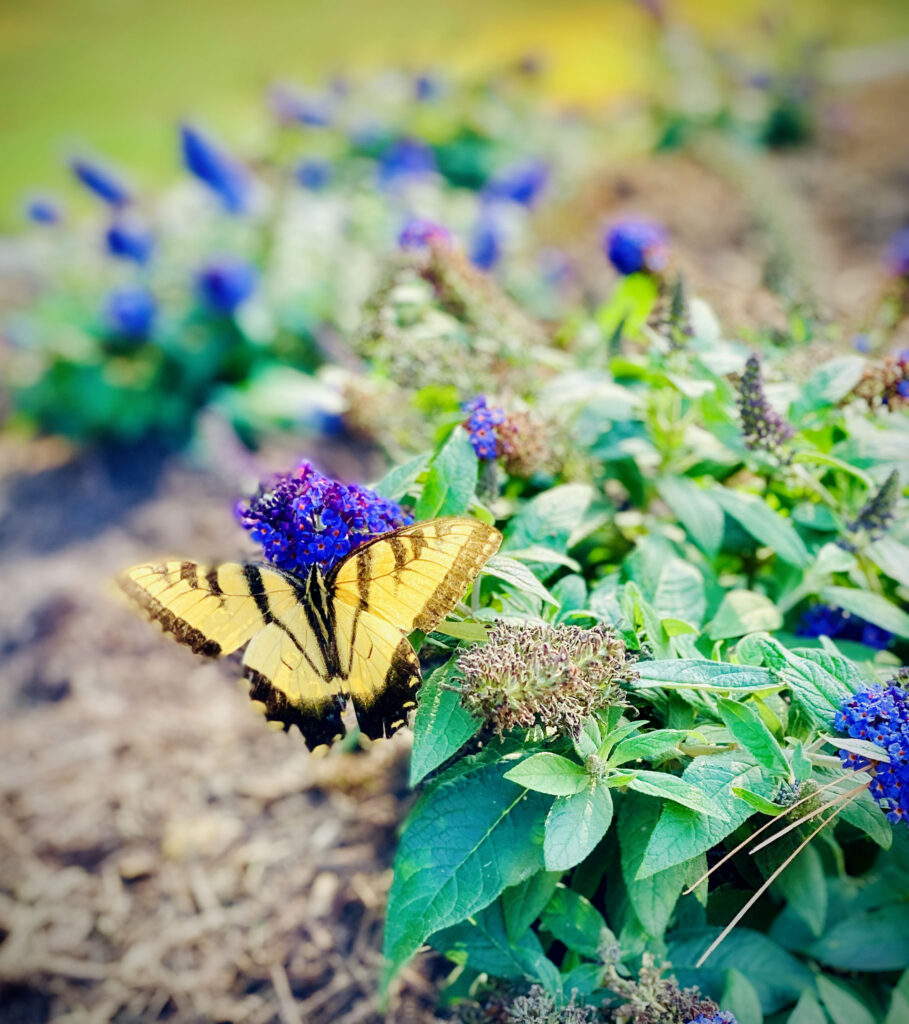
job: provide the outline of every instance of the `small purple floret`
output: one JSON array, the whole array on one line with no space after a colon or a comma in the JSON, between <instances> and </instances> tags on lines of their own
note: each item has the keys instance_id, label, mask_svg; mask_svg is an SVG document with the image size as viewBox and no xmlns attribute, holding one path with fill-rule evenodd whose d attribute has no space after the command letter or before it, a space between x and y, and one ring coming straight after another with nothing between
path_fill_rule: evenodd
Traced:
<instances>
[{"instance_id":1,"label":"small purple floret","mask_svg":"<svg viewBox=\"0 0 909 1024\"><path fill-rule=\"evenodd\" d=\"M805 611L795 633L800 636L814 638L825 636L836 639L852 640L877 649L885 649L892 639L892 634L878 626L839 608L818 603Z\"/></svg>"},{"instance_id":2,"label":"small purple floret","mask_svg":"<svg viewBox=\"0 0 909 1024\"><path fill-rule=\"evenodd\" d=\"M704 1014L700 1014L695 1018L685 1024L738 1024L733 1014L725 1011L722 1011L709 1017Z\"/></svg>"},{"instance_id":3,"label":"small purple floret","mask_svg":"<svg viewBox=\"0 0 909 1024\"><path fill-rule=\"evenodd\" d=\"M421 250L437 245L446 246L451 244L451 233L442 225L425 218L413 217L407 221L398 236L398 245L405 250Z\"/></svg>"},{"instance_id":4,"label":"small purple floret","mask_svg":"<svg viewBox=\"0 0 909 1024\"><path fill-rule=\"evenodd\" d=\"M247 503L238 505L236 511L240 523L263 548L268 561L287 571L304 575L316 564L325 573L358 547L377 536L412 523L413 517L405 513L400 505L358 485L345 485L322 475L308 461L302 461L293 473L280 475Z\"/></svg>"},{"instance_id":5,"label":"small purple floret","mask_svg":"<svg viewBox=\"0 0 909 1024\"><path fill-rule=\"evenodd\" d=\"M634 220L625 220L612 225L605 236L603 245L606 256L620 274L625 275L642 272L656 273L664 268L668 260L668 237L665 228L653 222Z\"/></svg>"},{"instance_id":6,"label":"small purple floret","mask_svg":"<svg viewBox=\"0 0 909 1024\"><path fill-rule=\"evenodd\" d=\"M505 420L504 410L497 407L488 407L485 395L479 395L464 405L464 410L470 414L466 424L472 446L479 459L487 461L495 460L501 453L499 440L495 428Z\"/></svg>"}]
</instances>

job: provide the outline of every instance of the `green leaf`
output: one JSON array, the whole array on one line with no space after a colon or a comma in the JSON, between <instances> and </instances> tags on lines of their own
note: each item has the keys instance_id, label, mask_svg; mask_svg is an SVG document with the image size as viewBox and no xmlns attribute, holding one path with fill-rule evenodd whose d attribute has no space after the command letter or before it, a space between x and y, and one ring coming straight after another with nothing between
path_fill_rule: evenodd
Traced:
<instances>
[{"instance_id":1,"label":"green leaf","mask_svg":"<svg viewBox=\"0 0 909 1024\"><path fill-rule=\"evenodd\" d=\"M622 873L629 902L642 925L652 937L662 938L686 880L688 863L679 864L639 881L637 877L650 837L660 816L659 804L633 793L627 793L620 804L617 832L620 844Z\"/></svg>"},{"instance_id":2,"label":"green leaf","mask_svg":"<svg viewBox=\"0 0 909 1024\"><path fill-rule=\"evenodd\" d=\"M502 893L501 901L506 929L509 937L515 940L525 933L539 916L550 900L561 877L561 872L539 871L527 881L508 888Z\"/></svg>"},{"instance_id":3,"label":"green leaf","mask_svg":"<svg viewBox=\"0 0 909 1024\"><path fill-rule=\"evenodd\" d=\"M549 932L569 949L592 958L597 957L604 946L615 944L615 938L602 915L585 897L560 884L556 889L540 920L540 927Z\"/></svg>"},{"instance_id":4,"label":"green leaf","mask_svg":"<svg viewBox=\"0 0 909 1024\"><path fill-rule=\"evenodd\" d=\"M755 637L755 642L761 651L766 664L776 671L778 677L790 690L794 701L816 725L827 730L831 729L835 715L844 701L852 692L848 686L817 662L787 649L769 636Z\"/></svg>"},{"instance_id":5,"label":"green leaf","mask_svg":"<svg viewBox=\"0 0 909 1024\"><path fill-rule=\"evenodd\" d=\"M656 484L659 495L679 520L696 545L711 558L715 557L721 546L723 535L723 510L708 492L686 477L662 477Z\"/></svg>"},{"instance_id":6,"label":"green leaf","mask_svg":"<svg viewBox=\"0 0 909 1024\"><path fill-rule=\"evenodd\" d=\"M672 618L700 625L706 612L707 603L704 580L701 574L693 565L679 558L669 558L662 566L652 603L661 619Z\"/></svg>"},{"instance_id":7,"label":"green leaf","mask_svg":"<svg viewBox=\"0 0 909 1024\"><path fill-rule=\"evenodd\" d=\"M875 1016L868 1010L863 1001L856 996L853 991L842 982L836 981L824 974L818 974L816 980L818 991L833 1024L878 1024Z\"/></svg>"},{"instance_id":8,"label":"green leaf","mask_svg":"<svg viewBox=\"0 0 909 1024\"><path fill-rule=\"evenodd\" d=\"M820 936L826 923L828 904L828 895L827 884L820 855L813 845L808 845L796 857L777 879L773 885L798 916L804 921L814 936Z\"/></svg>"},{"instance_id":9,"label":"green leaf","mask_svg":"<svg viewBox=\"0 0 909 1024\"><path fill-rule=\"evenodd\" d=\"M856 355L844 355L825 362L816 369L803 386L798 405L801 410L814 411L824 405L835 404L851 392L861 378L867 363L863 357Z\"/></svg>"},{"instance_id":10,"label":"green leaf","mask_svg":"<svg viewBox=\"0 0 909 1024\"><path fill-rule=\"evenodd\" d=\"M430 455L424 453L413 458L399 466L393 468L376 484L371 488L379 495L390 500L399 501L413 492L412 488L421 474L426 468L430 460Z\"/></svg>"},{"instance_id":11,"label":"green leaf","mask_svg":"<svg viewBox=\"0 0 909 1024\"><path fill-rule=\"evenodd\" d=\"M905 639L909 639L909 615L891 602L881 595L854 588L838 587L825 587L819 596L823 602L831 604L859 616L880 627Z\"/></svg>"},{"instance_id":12,"label":"green leaf","mask_svg":"<svg viewBox=\"0 0 909 1024\"><path fill-rule=\"evenodd\" d=\"M637 771L634 777L629 783L629 788L643 794L663 798L710 817L724 818L724 811L698 789L681 778L665 772Z\"/></svg>"},{"instance_id":13,"label":"green leaf","mask_svg":"<svg viewBox=\"0 0 909 1024\"><path fill-rule=\"evenodd\" d=\"M678 745L688 737L688 730L657 729L622 741L617 745L609 758L609 766L617 766L640 759L655 760L677 751Z\"/></svg>"},{"instance_id":14,"label":"green leaf","mask_svg":"<svg viewBox=\"0 0 909 1024\"><path fill-rule=\"evenodd\" d=\"M597 324L606 339L610 341L621 333L636 333L643 327L658 297L658 286L654 275L642 273L635 273L620 278L606 302L597 309L594 315Z\"/></svg>"},{"instance_id":15,"label":"green leaf","mask_svg":"<svg viewBox=\"0 0 909 1024\"><path fill-rule=\"evenodd\" d=\"M827 966L843 970L877 972L909 969L909 903L897 903L851 915L839 921L808 948L808 954Z\"/></svg>"},{"instance_id":16,"label":"green leaf","mask_svg":"<svg viewBox=\"0 0 909 1024\"><path fill-rule=\"evenodd\" d=\"M741 787L732 787L731 791L736 796L743 800L756 810L762 813L772 816L776 816L788 809L785 805L777 804Z\"/></svg>"},{"instance_id":17,"label":"green leaf","mask_svg":"<svg viewBox=\"0 0 909 1024\"><path fill-rule=\"evenodd\" d=\"M638 877L646 878L658 871L686 861L710 849L741 825L753 812L747 803L733 796L732 787L746 788L770 800L778 787L766 774L765 770L751 761L739 751L727 751L719 754L693 758L683 774L683 779L722 808L723 817L709 817L672 802L665 806L649 843Z\"/></svg>"},{"instance_id":18,"label":"green leaf","mask_svg":"<svg viewBox=\"0 0 909 1024\"><path fill-rule=\"evenodd\" d=\"M727 973L726 984L720 1003L724 1010L732 1013L738 1024L763 1024L764 1019L760 999L757 992L743 972L731 967Z\"/></svg>"},{"instance_id":19,"label":"green leaf","mask_svg":"<svg viewBox=\"0 0 909 1024\"><path fill-rule=\"evenodd\" d=\"M736 520L744 529L762 544L772 548L783 561L801 568L807 567L811 560L808 550L791 521L772 509L759 497L743 492L739 492L723 487L714 487L709 492L726 513Z\"/></svg>"},{"instance_id":20,"label":"green leaf","mask_svg":"<svg viewBox=\"0 0 909 1024\"><path fill-rule=\"evenodd\" d=\"M788 778L790 774L789 764L778 742L755 710L748 703L719 698L717 706L722 719L736 740L753 755L755 759L777 775Z\"/></svg>"},{"instance_id":21,"label":"green leaf","mask_svg":"<svg viewBox=\"0 0 909 1024\"><path fill-rule=\"evenodd\" d=\"M776 685L774 678L766 668L696 659L690 660L679 659L658 661L638 662L635 667L639 677L633 685L634 690L656 685L674 688L688 688L715 691L733 690L737 692L745 692L774 689Z\"/></svg>"},{"instance_id":22,"label":"green leaf","mask_svg":"<svg viewBox=\"0 0 909 1024\"><path fill-rule=\"evenodd\" d=\"M692 981L707 981L712 983L703 987L720 987L725 971L731 968L747 970L749 980L759 996L763 1012L770 1014L795 1001L803 991L813 988L814 976L809 969L765 935L743 927L737 927L711 955L703 967L690 975ZM669 944L668 957L676 972L685 967L692 967L720 933L720 928L708 928L689 935L682 933Z\"/></svg>"},{"instance_id":23,"label":"green leaf","mask_svg":"<svg viewBox=\"0 0 909 1024\"><path fill-rule=\"evenodd\" d=\"M574 572L581 572L581 565L575 559L546 547L539 545L533 545L523 549L509 549L510 558L528 562L538 562L565 566Z\"/></svg>"},{"instance_id":24,"label":"green leaf","mask_svg":"<svg viewBox=\"0 0 909 1024\"><path fill-rule=\"evenodd\" d=\"M488 627L482 623L473 621L446 619L437 625L433 631L460 640L475 642L485 642L488 638Z\"/></svg>"},{"instance_id":25,"label":"green leaf","mask_svg":"<svg viewBox=\"0 0 909 1024\"><path fill-rule=\"evenodd\" d=\"M807 990L801 996L796 1007L789 1017L787 1024L830 1024L813 991Z\"/></svg>"},{"instance_id":26,"label":"green leaf","mask_svg":"<svg viewBox=\"0 0 909 1024\"><path fill-rule=\"evenodd\" d=\"M511 980L542 980L547 972L541 969L546 958L540 941L532 930L526 930L514 939L507 933L502 904L497 901L470 919L436 933L431 939L432 946L457 963L466 963L474 970L487 972L496 977Z\"/></svg>"},{"instance_id":27,"label":"green leaf","mask_svg":"<svg viewBox=\"0 0 909 1024\"><path fill-rule=\"evenodd\" d=\"M458 692L442 688L442 683L449 684L457 677L457 657L453 657L443 666L437 669L427 678L419 692L419 701L414 721L414 745L411 753L409 782L412 787L417 785L428 773L436 769L461 748L479 729L481 721L463 708Z\"/></svg>"},{"instance_id":28,"label":"green leaf","mask_svg":"<svg viewBox=\"0 0 909 1024\"><path fill-rule=\"evenodd\" d=\"M890 536L885 536L871 544L868 549L868 554L872 561L888 576L905 587L909 587L909 547Z\"/></svg>"},{"instance_id":29,"label":"green leaf","mask_svg":"<svg viewBox=\"0 0 909 1024\"><path fill-rule=\"evenodd\" d=\"M541 839L550 800L503 779L506 764L480 762L447 780L440 781L419 800L408 817L398 849L388 907L384 951L388 967L387 982L431 934L459 922L490 904L506 888L524 881L543 867Z\"/></svg>"},{"instance_id":30,"label":"green leaf","mask_svg":"<svg viewBox=\"0 0 909 1024\"><path fill-rule=\"evenodd\" d=\"M752 591L739 589L729 591L725 594L714 618L705 628L709 637L714 640L739 637L749 633L776 630L783 625L783 615L766 596Z\"/></svg>"},{"instance_id":31,"label":"green leaf","mask_svg":"<svg viewBox=\"0 0 909 1024\"><path fill-rule=\"evenodd\" d=\"M539 580L528 566L506 555L496 555L489 559L483 567L483 572L500 579L513 586L520 591L540 598L545 602L558 606L559 602Z\"/></svg>"},{"instance_id":32,"label":"green leaf","mask_svg":"<svg viewBox=\"0 0 909 1024\"><path fill-rule=\"evenodd\" d=\"M603 785L590 785L587 789L577 794L556 799L547 817L545 827L544 850L545 865L547 869L565 871L577 865L591 853L606 833L612 820L613 806L611 792Z\"/></svg>"},{"instance_id":33,"label":"green leaf","mask_svg":"<svg viewBox=\"0 0 909 1024\"><path fill-rule=\"evenodd\" d=\"M508 552L513 549L521 550L534 545L541 545L564 553L570 536L582 520L593 497L593 489L587 484L564 484L546 491L529 501L510 521L503 546L503 551Z\"/></svg>"},{"instance_id":34,"label":"green leaf","mask_svg":"<svg viewBox=\"0 0 909 1024\"><path fill-rule=\"evenodd\" d=\"M532 755L508 770L504 777L510 781L540 793L559 796L568 796L579 793L588 787L592 780L584 767L562 756L552 752L541 752Z\"/></svg>"},{"instance_id":35,"label":"green leaf","mask_svg":"<svg viewBox=\"0 0 909 1024\"><path fill-rule=\"evenodd\" d=\"M433 459L422 493L416 504L414 515L418 521L443 516L460 515L466 512L474 498L477 483L479 462L471 443L469 435L462 427L458 427Z\"/></svg>"},{"instance_id":36,"label":"green leaf","mask_svg":"<svg viewBox=\"0 0 909 1024\"><path fill-rule=\"evenodd\" d=\"M909 971L906 971L901 977L893 994L891 1003L885 1024L903 1024L909 1020Z\"/></svg>"},{"instance_id":37,"label":"green leaf","mask_svg":"<svg viewBox=\"0 0 909 1024\"><path fill-rule=\"evenodd\" d=\"M844 821L863 832L879 846L887 851L893 843L893 830L883 811L867 790L847 803L843 804L838 816L840 820Z\"/></svg>"}]
</instances>

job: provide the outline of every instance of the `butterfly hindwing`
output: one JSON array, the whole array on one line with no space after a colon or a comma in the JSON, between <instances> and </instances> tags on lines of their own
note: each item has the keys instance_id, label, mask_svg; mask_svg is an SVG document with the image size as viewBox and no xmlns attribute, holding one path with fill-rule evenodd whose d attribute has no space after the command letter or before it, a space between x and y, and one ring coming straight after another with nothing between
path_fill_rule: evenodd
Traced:
<instances>
[{"instance_id":1,"label":"butterfly hindwing","mask_svg":"<svg viewBox=\"0 0 909 1024\"><path fill-rule=\"evenodd\" d=\"M327 581L336 601L365 609L406 633L418 629L427 633L452 611L481 567L498 549L502 537L497 530L475 520L463 518L443 518L409 526L379 538L359 548L336 568Z\"/></svg>"}]
</instances>

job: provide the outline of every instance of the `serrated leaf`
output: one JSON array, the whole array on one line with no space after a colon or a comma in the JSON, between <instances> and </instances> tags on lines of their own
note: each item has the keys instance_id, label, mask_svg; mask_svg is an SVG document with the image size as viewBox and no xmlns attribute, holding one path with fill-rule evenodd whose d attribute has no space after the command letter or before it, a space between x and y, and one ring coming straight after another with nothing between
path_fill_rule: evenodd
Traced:
<instances>
[{"instance_id":1,"label":"serrated leaf","mask_svg":"<svg viewBox=\"0 0 909 1024\"><path fill-rule=\"evenodd\" d=\"M791 521L772 509L758 496L721 487L714 487L709 492L725 512L737 521L742 528L762 544L773 549L783 561L801 568L807 567L811 559L806 547Z\"/></svg>"},{"instance_id":2,"label":"serrated leaf","mask_svg":"<svg viewBox=\"0 0 909 1024\"><path fill-rule=\"evenodd\" d=\"M689 735L688 730L656 729L641 735L631 737L618 743L609 758L610 766L617 766L640 759L653 760L664 756L677 750L678 746Z\"/></svg>"},{"instance_id":3,"label":"serrated leaf","mask_svg":"<svg viewBox=\"0 0 909 1024\"><path fill-rule=\"evenodd\" d=\"M749 789L768 799L776 793L777 785L766 776L764 769L750 761L739 751L727 751L719 754L695 757L685 770L682 777L723 810L723 817L710 817L671 802L665 806L647 848L639 874L640 878L648 877L656 872L686 861L710 849L741 825L753 812L746 802L734 797L732 787Z\"/></svg>"},{"instance_id":4,"label":"serrated leaf","mask_svg":"<svg viewBox=\"0 0 909 1024\"><path fill-rule=\"evenodd\" d=\"M416 504L414 515L418 521L443 516L461 515L467 511L474 497L478 478L479 461L470 441L469 435L462 427L458 427L432 461L423 490Z\"/></svg>"},{"instance_id":5,"label":"serrated leaf","mask_svg":"<svg viewBox=\"0 0 909 1024\"><path fill-rule=\"evenodd\" d=\"M624 796L620 806L617 833L620 845L622 873L629 902L642 925L651 936L661 939L686 881L688 864L679 864L641 880L637 876L651 835L660 816L659 804L633 793L629 793Z\"/></svg>"},{"instance_id":6,"label":"serrated leaf","mask_svg":"<svg viewBox=\"0 0 909 1024\"><path fill-rule=\"evenodd\" d=\"M482 571L486 574L496 577L524 592L540 598L545 602L558 606L559 602L533 573L529 566L506 555L496 555L489 559L484 566Z\"/></svg>"},{"instance_id":7,"label":"serrated leaf","mask_svg":"<svg viewBox=\"0 0 909 1024\"><path fill-rule=\"evenodd\" d=\"M561 872L539 871L527 881L503 891L501 901L506 930L510 938L515 940L525 933L539 916L550 900L561 877Z\"/></svg>"},{"instance_id":8,"label":"serrated leaf","mask_svg":"<svg viewBox=\"0 0 909 1024\"><path fill-rule=\"evenodd\" d=\"M582 519L593 497L593 489L587 484L564 484L546 491L529 501L510 521L502 547L504 553L513 549L521 550L534 545L541 545L564 553L569 538Z\"/></svg>"},{"instance_id":9,"label":"serrated leaf","mask_svg":"<svg viewBox=\"0 0 909 1024\"><path fill-rule=\"evenodd\" d=\"M909 1019L909 971L903 973L894 991L888 1013L884 1024L902 1024ZM805 1024L812 1024L812 1022L805 1022Z\"/></svg>"},{"instance_id":10,"label":"serrated leaf","mask_svg":"<svg viewBox=\"0 0 909 1024\"><path fill-rule=\"evenodd\" d=\"M613 808L611 793L604 785L591 785L585 790L574 795L556 798L546 819L544 845L544 857L547 870L568 870L583 861L594 849L606 833L612 820Z\"/></svg>"},{"instance_id":11,"label":"serrated leaf","mask_svg":"<svg viewBox=\"0 0 909 1024\"><path fill-rule=\"evenodd\" d=\"M736 638L749 633L766 631L771 632L781 627L783 623L783 615L775 605L764 595L751 591L739 589L728 591L724 596L715 616L706 627L707 635L713 640Z\"/></svg>"},{"instance_id":12,"label":"serrated leaf","mask_svg":"<svg viewBox=\"0 0 909 1024\"><path fill-rule=\"evenodd\" d=\"M696 787L691 785L683 779L666 772L637 771L629 784L629 788L643 794L662 798L691 809L708 817L723 818L724 811Z\"/></svg>"},{"instance_id":13,"label":"serrated leaf","mask_svg":"<svg viewBox=\"0 0 909 1024\"><path fill-rule=\"evenodd\" d=\"M778 776L790 777L790 766L778 742L755 710L747 703L720 698L717 703L718 710L724 722L736 740L753 755L756 760Z\"/></svg>"},{"instance_id":14,"label":"serrated leaf","mask_svg":"<svg viewBox=\"0 0 909 1024\"><path fill-rule=\"evenodd\" d=\"M660 572L652 603L661 619L669 618L683 620L699 626L703 620L707 605L704 580L701 574L693 565L679 558L670 558L664 564Z\"/></svg>"},{"instance_id":15,"label":"serrated leaf","mask_svg":"<svg viewBox=\"0 0 909 1024\"><path fill-rule=\"evenodd\" d=\"M883 811L866 789L856 797L842 804L837 817L863 832L884 850L890 849L893 841L893 830Z\"/></svg>"},{"instance_id":16,"label":"serrated leaf","mask_svg":"<svg viewBox=\"0 0 909 1024\"><path fill-rule=\"evenodd\" d=\"M860 617L904 639L909 639L909 615L891 602L881 595L853 588L831 586L823 589L819 595L822 601L833 605Z\"/></svg>"},{"instance_id":17,"label":"serrated leaf","mask_svg":"<svg viewBox=\"0 0 909 1024\"><path fill-rule=\"evenodd\" d=\"M827 883L820 855L813 845L808 844L796 857L775 881L774 888L806 924L813 935L818 937L822 932L826 922L828 906L828 896ZM779 859L783 860L783 855L779 854Z\"/></svg>"},{"instance_id":18,"label":"serrated leaf","mask_svg":"<svg viewBox=\"0 0 909 1024\"><path fill-rule=\"evenodd\" d=\"M591 778L584 767L569 759L552 752L539 752L521 761L505 773L505 778L520 785L538 792L558 796L567 796L582 792L591 784Z\"/></svg>"},{"instance_id":19,"label":"serrated leaf","mask_svg":"<svg viewBox=\"0 0 909 1024\"><path fill-rule=\"evenodd\" d=\"M482 722L463 708L458 692L443 688L442 683L449 684L457 677L457 658L455 657L431 674L420 689L418 705L414 721L414 745L411 753L409 782L412 787L417 785L428 773L436 769L461 748L478 730Z\"/></svg>"},{"instance_id":20,"label":"serrated leaf","mask_svg":"<svg viewBox=\"0 0 909 1024\"><path fill-rule=\"evenodd\" d=\"M712 559L718 553L723 537L723 510L708 492L686 477L662 477L656 484L659 495L677 517L696 545Z\"/></svg>"},{"instance_id":21,"label":"serrated leaf","mask_svg":"<svg viewBox=\"0 0 909 1024\"><path fill-rule=\"evenodd\" d=\"M795 702L815 724L825 729L831 729L835 715L845 699L852 695L852 689L814 660L795 654L770 637L763 636L755 639L767 664L775 670L780 681L788 687Z\"/></svg>"},{"instance_id":22,"label":"serrated leaf","mask_svg":"<svg viewBox=\"0 0 909 1024\"><path fill-rule=\"evenodd\" d=\"M589 957L597 957L603 946L614 945L615 938L602 915L585 897L560 884L556 889L541 918L540 927L549 932L569 949Z\"/></svg>"},{"instance_id":23,"label":"serrated leaf","mask_svg":"<svg viewBox=\"0 0 909 1024\"><path fill-rule=\"evenodd\" d=\"M398 971L432 933L458 923L491 903L503 890L530 877L542 868L542 841L544 820L551 800L504 779L505 764L480 762L447 781L441 781L418 802L407 819L395 860L383 949L388 967L386 981Z\"/></svg>"},{"instance_id":24,"label":"serrated leaf","mask_svg":"<svg viewBox=\"0 0 909 1024\"><path fill-rule=\"evenodd\" d=\"M398 501L413 493L412 489L420 475L428 466L431 455L424 453L413 458L399 466L393 468L377 483L371 488L379 495L390 500Z\"/></svg>"}]
</instances>

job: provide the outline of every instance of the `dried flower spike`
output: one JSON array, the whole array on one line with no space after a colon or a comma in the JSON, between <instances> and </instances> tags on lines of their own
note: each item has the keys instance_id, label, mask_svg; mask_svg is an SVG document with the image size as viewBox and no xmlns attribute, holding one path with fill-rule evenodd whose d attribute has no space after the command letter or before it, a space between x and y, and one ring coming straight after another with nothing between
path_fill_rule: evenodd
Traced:
<instances>
[{"instance_id":1,"label":"dried flower spike","mask_svg":"<svg viewBox=\"0 0 909 1024\"><path fill-rule=\"evenodd\" d=\"M629 683L636 675L629 665L623 640L603 626L586 629L574 626L522 625L497 622L485 644L473 647L460 656L458 666L462 676L461 699L466 709L484 718L499 735L515 728L529 729L538 723L563 734L577 734L584 720L599 709L624 703L624 693L620 685Z\"/></svg>"},{"instance_id":2,"label":"dried flower spike","mask_svg":"<svg viewBox=\"0 0 909 1024\"><path fill-rule=\"evenodd\" d=\"M663 972L671 965L665 963L657 968L653 954L645 953L642 957L642 963L636 982L620 976L614 965L608 965L606 985L626 1002L614 1011L615 1024L685 1024L697 1020L713 1020L719 1013L719 1007L711 1000L703 996L697 988L693 987L682 990L674 976L662 977Z\"/></svg>"},{"instance_id":3,"label":"dried flower spike","mask_svg":"<svg viewBox=\"0 0 909 1024\"><path fill-rule=\"evenodd\" d=\"M892 413L909 407L909 350L903 350L878 364L867 366L861 379L852 393L865 401L871 410L884 409Z\"/></svg>"},{"instance_id":4,"label":"dried flower spike","mask_svg":"<svg viewBox=\"0 0 909 1024\"><path fill-rule=\"evenodd\" d=\"M753 354L747 361L745 371L737 381L738 401L745 444L751 450L761 449L786 461L784 454L784 444L792 437L793 431L789 423L773 409L766 397L758 358Z\"/></svg>"}]
</instances>

